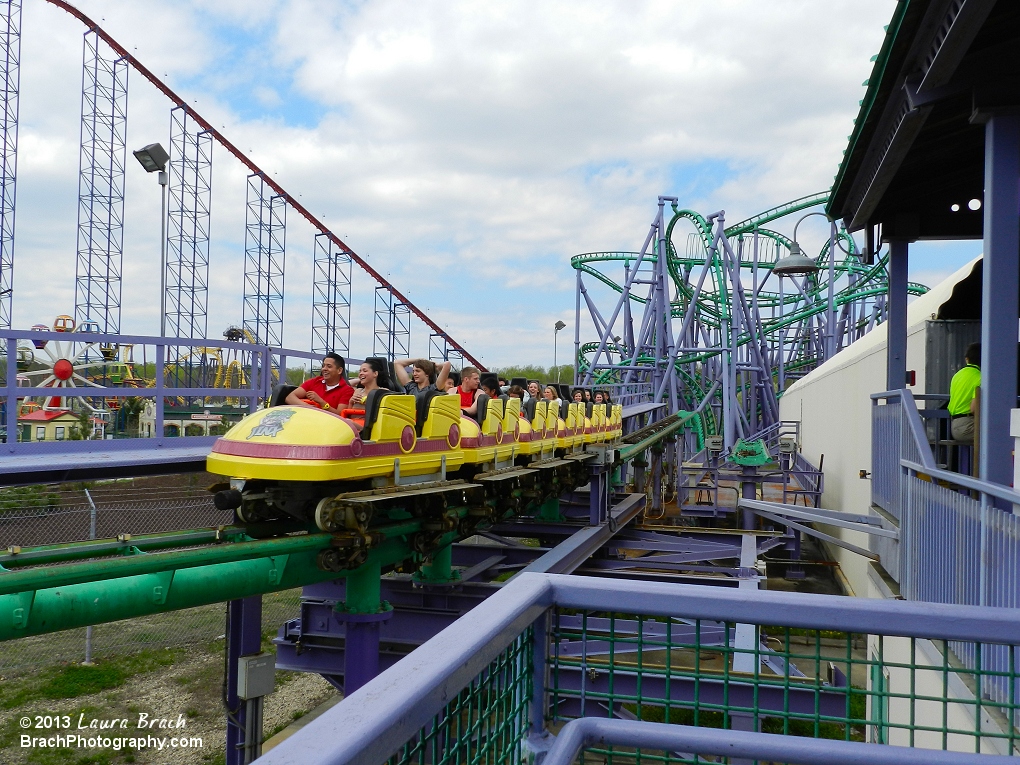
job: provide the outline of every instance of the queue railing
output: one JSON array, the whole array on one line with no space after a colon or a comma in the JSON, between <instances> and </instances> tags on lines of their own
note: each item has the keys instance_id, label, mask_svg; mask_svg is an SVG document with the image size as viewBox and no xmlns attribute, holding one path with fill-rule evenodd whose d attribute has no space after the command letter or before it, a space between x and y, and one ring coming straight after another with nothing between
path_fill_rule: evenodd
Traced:
<instances>
[{"instance_id":1,"label":"queue railing","mask_svg":"<svg viewBox=\"0 0 1020 765\"><path fill-rule=\"evenodd\" d=\"M1020 683L1016 664L963 666L956 658L960 646L984 657L996 651L1015 658L1020 650L1020 611L1012 610L546 574L522 574L439 634L263 756L262 765L348 763L450 763L498 765L537 763L548 753L557 764L570 761L578 748L599 762L705 762L698 756L719 754L786 762L924 763L996 763L1020 752L1016 726ZM571 719L595 729L590 718L642 721L647 724L629 728L626 738L571 736ZM993 699L985 692L993 681L1011 692ZM667 729L687 739L669 738Z\"/></svg>"},{"instance_id":2,"label":"queue railing","mask_svg":"<svg viewBox=\"0 0 1020 765\"><path fill-rule=\"evenodd\" d=\"M259 406L267 398L289 361L301 358L312 371L320 356L301 351L216 339L165 338L80 331L0 330L0 416L0 451L8 455L54 454L135 449L142 445L160 448L186 443L198 447L211 445L221 430ZM66 417L57 428L46 428L46 418L25 417L33 411L74 414L79 421ZM148 418L149 429L141 427L141 418ZM211 430L210 423L223 424Z\"/></svg>"}]
</instances>

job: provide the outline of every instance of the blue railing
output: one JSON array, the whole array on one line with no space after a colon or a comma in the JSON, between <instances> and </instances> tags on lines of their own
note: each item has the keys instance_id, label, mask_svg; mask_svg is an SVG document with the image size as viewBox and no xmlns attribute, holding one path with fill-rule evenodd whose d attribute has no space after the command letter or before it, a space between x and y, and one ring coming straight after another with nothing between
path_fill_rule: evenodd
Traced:
<instances>
[{"instance_id":1,"label":"blue railing","mask_svg":"<svg viewBox=\"0 0 1020 765\"><path fill-rule=\"evenodd\" d=\"M872 500L900 522L898 561L889 572L898 583L902 596L910 600L1011 609L1020 608L1020 518L1009 511L1020 504L1020 493L1006 487L937 467L913 396L906 390L879 394L872 398L885 398L888 403L873 407ZM1017 664L1018 658L1012 650L951 642L949 646L954 658L968 670L989 672L975 692L992 700L1016 701L1016 688L1000 679ZM1014 715L1013 724L1020 724Z\"/></svg>"},{"instance_id":2,"label":"blue railing","mask_svg":"<svg viewBox=\"0 0 1020 765\"><path fill-rule=\"evenodd\" d=\"M216 436L173 437L163 433L169 402L176 400L213 400L232 403L239 416L256 408L270 393L279 373L294 358L310 361L312 371L321 357L307 352L225 340L156 337L78 332L1 330L0 340L7 361L0 368L0 401L3 405L5 441L0 448L7 455L55 454L104 451L115 452L136 449L141 446L159 448L182 445L184 441L197 447L210 445ZM108 440L74 440L27 442L19 440L19 411L26 397L46 401L54 398L67 399L69 410L74 399L90 402L92 411L109 414L128 399L139 398L154 401L154 425L151 438L126 437ZM231 358L245 384L240 386L229 384L231 376L224 371L225 385L216 386L209 383L210 357ZM60 377L46 372L55 371L60 360L66 361L59 373L67 376L74 387L55 387L45 382L55 383ZM123 375L129 367L141 371L140 377L128 379ZM124 358L125 349L131 346L134 356L129 360Z\"/></svg>"},{"instance_id":3,"label":"blue railing","mask_svg":"<svg viewBox=\"0 0 1020 765\"><path fill-rule=\"evenodd\" d=\"M899 520L900 514L899 462L901 445L901 404L899 392L890 392L886 394L872 394L872 436L871 440L872 468L871 485L872 503L880 507L895 519Z\"/></svg>"},{"instance_id":4,"label":"blue railing","mask_svg":"<svg viewBox=\"0 0 1020 765\"><path fill-rule=\"evenodd\" d=\"M1020 740L1014 727L1020 681L1013 664L1005 671L961 668L942 647L947 640L986 653L992 648L1015 657L1020 649L1020 611L1011 610L542 574L522 574L439 634L262 757L263 765L410 762L515 765L549 759L549 765L569 763L580 748L596 751L599 762L647 756L655 762L693 762L701 754L804 763L996 763L1020 752ZM990 700L983 691L992 675L1014 691L1005 701ZM626 724L618 720L569 722L580 717L638 719L646 722Z\"/></svg>"},{"instance_id":5,"label":"blue railing","mask_svg":"<svg viewBox=\"0 0 1020 765\"><path fill-rule=\"evenodd\" d=\"M763 733L709 729L683 725L672 725L636 720L582 718L566 723L541 765L571 765L583 750L605 751L614 747L669 753L664 757L655 757L653 761L692 762L707 762L703 757L726 758L730 762L784 762L802 765L846 765L850 763L871 763L887 765L989 765L991 761L1008 759L982 755L893 747L884 747L865 743L781 737Z\"/></svg>"},{"instance_id":6,"label":"blue railing","mask_svg":"<svg viewBox=\"0 0 1020 765\"><path fill-rule=\"evenodd\" d=\"M1020 493L1006 487L937 467L921 417L909 390L875 394L872 400L886 399L889 403L873 406L872 502L901 522L899 569L889 572L898 582L905 598L935 602L1020 608L1020 519L1004 508L1020 507Z\"/></svg>"}]
</instances>

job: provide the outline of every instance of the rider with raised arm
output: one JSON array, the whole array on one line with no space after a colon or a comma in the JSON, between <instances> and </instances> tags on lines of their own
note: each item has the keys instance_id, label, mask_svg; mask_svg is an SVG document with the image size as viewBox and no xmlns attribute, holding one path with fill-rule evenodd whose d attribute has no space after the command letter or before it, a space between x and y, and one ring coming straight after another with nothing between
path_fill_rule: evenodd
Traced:
<instances>
[{"instance_id":1,"label":"rider with raised arm","mask_svg":"<svg viewBox=\"0 0 1020 765\"><path fill-rule=\"evenodd\" d=\"M404 359L395 361L393 365L396 377L406 394L423 395L433 390L445 391L452 363L446 360L437 371L437 365L431 361L424 359ZM406 367L412 366L412 371L409 376Z\"/></svg>"}]
</instances>

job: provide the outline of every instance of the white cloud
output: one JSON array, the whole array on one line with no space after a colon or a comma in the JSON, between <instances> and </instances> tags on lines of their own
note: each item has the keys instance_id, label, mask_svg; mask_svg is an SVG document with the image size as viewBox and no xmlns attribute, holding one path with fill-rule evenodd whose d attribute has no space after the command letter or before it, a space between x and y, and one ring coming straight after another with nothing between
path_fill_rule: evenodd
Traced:
<instances>
[{"instance_id":1,"label":"white cloud","mask_svg":"<svg viewBox=\"0 0 1020 765\"><path fill-rule=\"evenodd\" d=\"M680 204L709 212L725 207L730 221L830 185L868 75L894 4L893 0L660 2L428 3L382 0L347 5L312 2L89 1L80 3L151 70L175 87L233 141L363 256L488 364L551 361L551 324L561 318L573 326L574 280L568 257L579 252L640 247L659 194L686 192ZM71 309L73 288L82 25L39 1L25 7L15 322L23 327ZM240 319L246 170L219 148L214 156L211 336ZM128 156L123 329L151 333L157 321L158 189ZM287 344L306 348L309 336L312 228L291 211L288 218ZM128 148L168 138L168 102L132 72ZM371 284L356 275L354 356L371 352ZM416 352L425 352L428 332L418 323L413 335ZM29 264L49 263L45 278Z\"/></svg>"}]
</instances>

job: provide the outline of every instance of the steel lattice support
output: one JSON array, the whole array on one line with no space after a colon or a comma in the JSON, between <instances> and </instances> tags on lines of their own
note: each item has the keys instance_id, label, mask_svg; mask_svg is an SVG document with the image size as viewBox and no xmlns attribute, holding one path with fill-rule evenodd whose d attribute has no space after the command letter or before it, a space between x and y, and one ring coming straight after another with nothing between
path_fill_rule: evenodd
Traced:
<instances>
[{"instance_id":1,"label":"steel lattice support","mask_svg":"<svg viewBox=\"0 0 1020 765\"><path fill-rule=\"evenodd\" d=\"M437 362L450 361L454 367L460 367L463 362L463 355L459 352L455 346L450 343L447 336L435 333L431 333L429 340L429 359Z\"/></svg>"},{"instance_id":2,"label":"steel lattice support","mask_svg":"<svg viewBox=\"0 0 1020 765\"><path fill-rule=\"evenodd\" d=\"M410 319L411 313L408 305L396 299L391 289L385 286L380 286L375 291L374 339L373 346L373 355L391 358L405 358L410 356Z\"/></svg>"},{"instance_id":3,"label":"steel lattice support","mask_svg":"<svg viewBox=\"0 0 1020 765\"><path fill-rule=\"evenodd\" d=\"M350 336L350 315L352 260L350 253L337 246L327 234L316 234L314 242L313 270L312 341L311 352L322 355L329 352L335 352L345 357L349 354Z\"/></svg>"},{"instance_id":4,"label":"steel lattice support","mask_svg":"<svg viewBox=\"0 0 1020 765\"><path fill-rule=\"evenodd\" d=\"M79 328L86 323L102 332L118 333L120 329L125 162L126 150L128 64L124 57L108 58L100 48L100 40L94 29L84 34L83 76L75 304L75 319Z\"/></svg>"},{"instance_id":5,"label":"steel lattice support","mask_svg":"<svg viewBox=\"0 0 1020 765\"><path fill-rule=\"evenodd\" d=\"M20 44L21 0L8 0L0 3L0 39L0 86L2 90L0 108L0 117L3 121L0 139L0 328L12 328L12 312L17 148L20 71Z\"/></svg>"},{"instance_id":6,"label":"steel lattice support","mask_svg":"<svg viewBox=\"0 0 1020 765\"><path fill-rule=\"evenodd\" d=\"M243 327L254 342L282 348L283 329L286 203L282 196L274 194L260 174L248 175L243 310L242 317Z\"/></svg>"},{"instance_id":7,"label":"steel lattice support","mask_svg":"<svg viewBox=\"0 0 1020 765\"><path fill-rule=\"evenodd\" d=\"M679 209L672 198L662 197L640 252L590 252L571 259L577 274L576 314L579 328L585 306L598 341L576 343L579 378L586 384L615 386L617 395L647 397L669 403L669 410L703 408L706 434L722 434L725 450L740 440L761 437L779 426L778 398L791 381L807 373L887 318L888 254L868 265L850 235L830 222L828 234L811 267L792 272L774 267L791 253L792 239L763 225L824 203L825 195L814 195L776 208L728 227L721 212L706 218L691 210ZM591 290L593 280L616 292L613 313L604 314ZM610 265L622 265L622 280L605 272ZM911 294L924 294L923 285L909 284ZM673 216L665 215L664 202L673 202Z\"/></svg>"},{"instance_id":8,"label":"steel lattice support","mask_svg":"<svg viewBox=\"0 0 1020 765\"><path fill-rule=\"evenodd\" d=\"M212 166L212 137L209 131L200 129L182 106L171 110L170 139L168 228L166 275L167 335L175 337L199 338L207 335L207 314Z\"/></svg>"}]
</instances>

